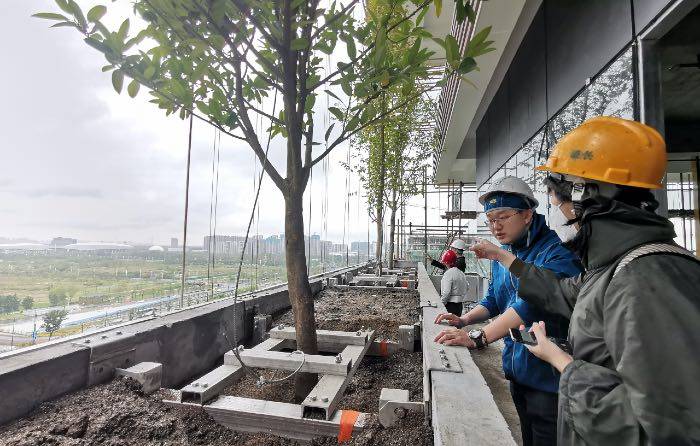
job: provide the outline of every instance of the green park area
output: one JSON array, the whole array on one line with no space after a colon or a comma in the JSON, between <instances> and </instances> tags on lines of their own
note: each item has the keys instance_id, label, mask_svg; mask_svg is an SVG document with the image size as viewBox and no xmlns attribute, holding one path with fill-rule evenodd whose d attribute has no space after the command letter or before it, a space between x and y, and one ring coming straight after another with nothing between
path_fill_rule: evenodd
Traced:
<instances>
[{"instance_id":1,"label":"green park area","mask_svg":"<svg viewBox=\"0 0 700 446\"><path fill-rule=\"evenodd\" d=\"M0 320L12 320L37 309L77 305L90 308L110 306L179 294L181 290L182 257L180 253L106 254L34 253L0 254ZM217 259L213 264L205 252L188 253L186 269L186 292L209 291L214 290L214 298L223 296L224 292L233 289L238 269L238 259ZM243 293L285 281L285 270L279 259L264 259L257 264L245 263L242 268L239 292ZM315 261L311 270L322 269Z\"/></svg>"}]
</instances>

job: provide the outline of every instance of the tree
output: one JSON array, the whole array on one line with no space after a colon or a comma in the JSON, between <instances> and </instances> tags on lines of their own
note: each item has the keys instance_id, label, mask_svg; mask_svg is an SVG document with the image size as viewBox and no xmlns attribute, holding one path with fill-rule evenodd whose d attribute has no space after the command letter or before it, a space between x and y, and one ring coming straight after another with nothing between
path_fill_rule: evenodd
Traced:
<instances>
[{"instance_id":1,"label":"tree","mask_svg":"<svg viewBox=\"0 0 700 446\"><path fill-rule=\"evenodd\" d=\"M390 227L388 257L389 267L393 268L395 244L395 235L396 213L400 205L410 196L418 192L418 184L422 183L422 168L436 147L437 140L435 131L426 131L426 127L435 122L433 114L435 104L427 91L425 95L416 97L413 92L430 79L415 78L402 85L394 85L383 90L380 102L382 110L393 109L394 111L385 115L359 133L355 139L355 158L360 161L350 166L344 166L359 175L367 194L368 210L371 219L376 223L377 235L375 255L379 263L380 270L382 265L385 215L387 208L390 213L389 221ZM388 37L399 42L388 51L399 56L410 50L416 39L413 37L403 40L392 31ZM369 0L366 7L374 14L382 14L393 6L391 0ZM395 104L405 104L401 107L395 109Z\"/></svg>"},{"instance_id":2,"label":"tree","mask_svg":"<svg viewBox=\"0 0 700 446\"><path fill-rule=\"evenodd\" d=\"M108 63L102 70L111 72L113 87L119 92L123 89L126 76L131 79L126 89L130 96L135 97L142 85L148 88L155 104L169 115L177 112L182 119L195 115L231 137L246 142L262 164L262 168L281 192L285 203L285 251L288 287L295 320L297 347L308 354L318 353L312 295L306 267L302 199L312 168L338 146L394 109L379 109L377 103L383 89L395 85L407 85L413 78L425 76L433 53L421 44L422 39L432 38L444 48L449 65L445 76L463 75L476 69L475 57L488 48L483 41L474 46L474 52L461 57L454 37L433 37L421 24L432 3L440 13L443 0L393 0L391 9L380 15L369 14L365 20L356 20L355 9L363 7L359 0L332 1L327 7L320 7L320 0L284 0L274 1L242 0L133 0L134 10L145 20L145 25L134 31L127 17L116 30L109 30L102 21L108 8L96 5L85 14L74 0L55 0L62 13L38 13L36 17L58 21L54 26L75 28L83 35L86 43L104 54ZM284 173L267 160L267 153L253 119L256 115L268 121L270 136L278 135L286 140L286 161ZM338 101L328 110L336 120L325 131L323 139L317 140L318 130L313 111L317 96L324 93ZM306 396L316 378L301 373L297 378L296 397ZM456 0L459 21L474 20L476 15L466 0ZM399 56L388 50L399 41L416 38L410 50ZM342 59L333 67L329 67L331 56ZM278 94L281 98L280 110L276 109Z\"/></svg>"},{"instance_id":3,"label":"tree","mask_svg":"<svg viewBox=\"0 0 700 446\"><path fill-rule=\"evenodd\" d=\"M423 171L437 146L437 136L435 132L426 129L426 123L430 123L435 105L430 98L418 98L360 133L356 140L353 158L359 161L345 167L357 173L367 194L368 212L377 227L376 253L377 259L381 261L383 249L383 235L386 211L389 210L389 240L388 257L389 267L393 268L393 256L396 248L395 241L396 214L401 205L411 196L419 193L423 180ZM402 100L402 93L396 92L385 96L388 103L394 103Z\"/></svg>"},{"instance_id":4,"label":"tree","mask_svg":"<svg viewBox=\"0 0 700 446\"><path fill-rule=\"evenodd\" d=\"M15 295L2 295L0 298L0 311L3 313L10 313L18 311L20 308L20 302L19 298Z\"/></svg>"},{"instance_id":5,"label":"tree","mask_svg":"<svg viewBox=\"0 0 700 446\"><path fill-rule=\"evenodd\" d=\"M67 293L64 289L60 288L54 288L49 291L48 297L50 305L55 307L58 306L62 306L66 305L68 301L68 297Z\"/></svg>"},{"instance_id":6,"label":"tree","mask_svg":"<svg viewBox=\"0 0 700 446\"><path fill-rule=\"evenodd\" d=\"M24 298L21 303L23 308L26 310L29 310L33 308L34 304L34 300L32 297L28 296Z\"/></svg>"},{"instance_id":7,"label":"tree","mask_svg":"<svg viewBox=\"0 0 700 446\"><path fill-rule=\"evenodd\" d=\"M49 340L51 340L53 333L59 330L63 322L66 318L68 314L68 310L53 310L43 315L43 323L41 327L49 334Z\"/></svg>"}]
</instances>

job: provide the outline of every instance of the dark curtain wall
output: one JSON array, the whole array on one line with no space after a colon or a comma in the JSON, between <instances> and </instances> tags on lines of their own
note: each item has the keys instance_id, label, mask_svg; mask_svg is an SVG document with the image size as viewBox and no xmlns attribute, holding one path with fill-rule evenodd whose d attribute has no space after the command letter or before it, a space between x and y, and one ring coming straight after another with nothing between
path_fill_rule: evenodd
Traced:
<instances>
[{"instance_id":1,"label":"dark curtain wall","mask_svg":"<svg viewBox=\"0 0 700 446\"><path fill-rule=\"evenodd\" d=\"M488 111L489 123L490 147L491 147L489 164L491 173L494 171L507 160L508 156L507 149L509 145L509 140L510 126L509 119L510 115L509 104L509 93L508 88L500 88L493 99Z\"/></svg>"},{"instance_id":2,"label":"dark curtain wall","mask_svg":"<svg viewBox=\"0 0 700 446\"><path fill-rule=\"evenodd\" d=\"M535 17L512 62L506 77L507 88L505 84L500 87L509 89L509 116L510 130L508 147L516 149L529 140L537 129L543 126L547 118L546 100L547 96L546 87L546 61L544 48L545 42L544 11L541 9ZM504 162L511 154L512 150L507 150L503 157ZM494 170L500 166L493 166Z\"/></svg>"},{"instance_id":3,"label":"dark curtain wall","mask_svg":"<svg viewBox=\"0 0 700 446\"><path fill-rule=\"evenodd\" d=\"M602 69L633 39L633 1L635 21L641 23L650 21L669 0L548 0L544 0L517 52L508 71L477 130L476 146L477 182L478 187L487 179L573 97L583 88L588 78L592 78Z\"/></svg>"},{"instance_id":4,"label":"dark curtain wall","mask_svg":"<svg viewBox=\"0 0 700 446\"><path fill-rule=\"evenodd\" d=\"M549 0L544 3L547 40L547 84L548 112L550 118L571 99L585 84L586 79L592 77L598 72L620 51L633 39L631 2L624 0Z\"/></svg>"},{"instance_id":5,"label":"dark curtain wall","mask_svg":"<svg viewBox=\"0 0 700 446\"><path fill-rule=\"evenodd\" d=\"M488 116L485 116L482 120L476 131L476 184L481 185L488 179L490 170L489 165L490 148L489 137Z\"/></svg>"}]
</instances>

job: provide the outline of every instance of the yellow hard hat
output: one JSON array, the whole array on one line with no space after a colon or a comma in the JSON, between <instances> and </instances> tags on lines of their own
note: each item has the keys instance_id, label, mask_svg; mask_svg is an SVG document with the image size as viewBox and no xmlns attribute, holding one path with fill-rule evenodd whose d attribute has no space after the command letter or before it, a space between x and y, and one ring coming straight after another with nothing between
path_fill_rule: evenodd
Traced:
<instances>
[{"instance_id":1,"label":"yellow hard hat","mask_svg":"<svg viewBox=\"0 0 700 446\"><path fill-rule=\"evenodd\" d=\"M607 116L599 116L587 120L561 138L555 146L545 165L536 168L542 170L615 184L652 189L662 188L661 183L666 171L667 158L665 142L659 133L653 128L635 121Z\"/></svg>"}]
</instances>

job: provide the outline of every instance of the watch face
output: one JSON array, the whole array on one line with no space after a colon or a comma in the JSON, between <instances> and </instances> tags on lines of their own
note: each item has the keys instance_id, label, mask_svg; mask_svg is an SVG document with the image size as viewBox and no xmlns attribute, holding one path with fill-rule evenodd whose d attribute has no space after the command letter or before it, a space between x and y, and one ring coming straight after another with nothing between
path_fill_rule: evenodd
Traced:
<instances>
[{"instance_id":1,"label":"watch face","mask_svg":"<svg viewBox=\"0 0 700 446\"><path fill-rule=\"evenodd\" d=\"M470 338L474 339L478 339L481 335L481 330L475 329L474 330L470 330L469 333L468 332Z\"/></svg>"}]
</instances>

